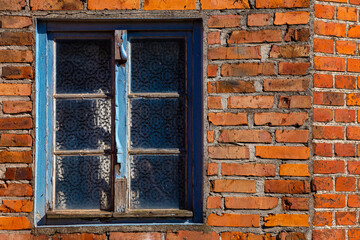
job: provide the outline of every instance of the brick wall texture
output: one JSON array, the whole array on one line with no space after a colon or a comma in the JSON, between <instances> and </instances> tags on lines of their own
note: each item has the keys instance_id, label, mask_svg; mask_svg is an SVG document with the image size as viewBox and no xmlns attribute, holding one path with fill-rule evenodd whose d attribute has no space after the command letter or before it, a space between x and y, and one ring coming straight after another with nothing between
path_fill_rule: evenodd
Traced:
<instances>
[{"instance_id":1,"label":"brick wall texture","mask_svg":"<svg viewBox=\"0 0 360 240\"><path fill-rule=\"evenodd\" d=\"M360 35L359 0L121 0L0 0L0 239L17 240L71 240L110 239L133 240L137 239L162 240L287 240L313 239L317 240L360 239L359 211L360 207L359 181L360 169L360 123L360 57ZM133 13L151 18L167 19L181 17L201 17L203 21L204 37L204 124L205 128L204 187L204 224L200 226L153 227L103 228L58 228L54 231L37 229L33 227L34 175L34 153L35 93L35 23L37 18L73 19L97 18L131 18Z\"/></svg>"}]
</instances>

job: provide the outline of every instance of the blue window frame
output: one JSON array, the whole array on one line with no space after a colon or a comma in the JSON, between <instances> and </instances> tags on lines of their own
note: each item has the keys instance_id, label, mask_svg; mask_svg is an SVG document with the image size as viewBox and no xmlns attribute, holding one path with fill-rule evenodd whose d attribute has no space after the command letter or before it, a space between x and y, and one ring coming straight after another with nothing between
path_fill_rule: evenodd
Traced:
<instances>
[{"instance_id":1,"label":"blue window frame","mask_svg":"<svg viewBox=\"0 0 360 240\"><path fill-rule=\"evenodd\" d=\"M124 223L167 223L202 222L202 192L203 114L202 47L201 21L190 21L140 24L135 22L122 24L112 22L96 23L37 22L36 49L36 128L35 189L35 222L37 226L53 224Z\"/></svg>"}]
</instances>

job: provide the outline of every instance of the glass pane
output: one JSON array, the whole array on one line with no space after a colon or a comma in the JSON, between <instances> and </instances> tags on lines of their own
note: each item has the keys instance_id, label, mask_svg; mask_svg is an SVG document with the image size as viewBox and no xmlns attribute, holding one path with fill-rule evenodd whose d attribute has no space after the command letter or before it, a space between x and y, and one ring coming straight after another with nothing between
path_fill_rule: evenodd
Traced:
<instances>
[{"instance_id":1,"label":"glass pane","mask_svg":"<svg viewBox=\"0 0 360 240\"><path fill-rule=\"evenodd\" d=\"M56 159L55 207L57 210L68 209L98 209L107 210L111 209L111 156L57 156Z\"/></svg>"},{"instance_id":2,"label":"glass pane","mask_svg":"<svg viewBox=\"0 0 360 240\"><path fill-rule=\"evenodd\" d=\"M58 99L56 102L56 150L77 150L90 149L94 150L99 149L110 149L112 145L111 126L111 100L107 99L86 99L80 100Z\"/></svg>"},{"instance_id":3,"label":"glass pane","mask_svg":"<svg viewBox=\"0 0 360 240\"><path fill-rule=\"evenodd\" d=\"M185 39L131 39L131 92L183 92L185 81Z\"/></svg>"},{"instance_id":4,"label":"glass pane","mask_svg":"<svg viewBox=\"0 0 360 240\"><path fill-rule=\"evenodd\" d=\"M112 60L111 53L111 44L110 40L93 40L88 39L84 40L56 40L56 93L109 93L111 88L111 64Z\"/></svg>"},{"instance_id":5,"label":"glass pane","mask_svg":"<svg viewBox=\"0 0 360 240\"><path fill-rule=\"evenodd\" d=\"M184 101L180 99L149 99L138 98L130 100L131 106L131 148L184 148L185 136L185 122Z\"/></svg>"},{"instance_id":6,"label":"glass pane","mask_svg":"<svg viewBox=\"0 0 360 240\"><path fill-rule=\"evenodd\" d=\"M131 168L131 182L130 186L131 208L136 209L167 209L171 208L180 209L184 209L185 175L185 170L184 157L176 155L163 155L159 156L141 155L136 156L132 156L130 168Z\"/></svg>"}]
</instances>

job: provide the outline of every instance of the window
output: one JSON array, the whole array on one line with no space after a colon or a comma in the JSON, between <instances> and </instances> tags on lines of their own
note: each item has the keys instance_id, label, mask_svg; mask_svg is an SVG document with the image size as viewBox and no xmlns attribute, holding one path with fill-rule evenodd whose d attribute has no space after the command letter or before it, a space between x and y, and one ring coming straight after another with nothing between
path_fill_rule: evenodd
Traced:
<instances>
[{"instance_id":1,"label":"window","mask_svg":"<svg viewBox=\"0 0 360 240\"><path fill-rule=\"evenodd\" d=\"M202 125L203 121L201 67L201 35L199 22L193 21L188 23L146 24L129 23L121 25L111 23L100 24L39 22L37 36L36 119L36 172L35 221L37 225L54 224L89 223L95 219L112 223L135 222L182 222L186 221L201 222L202 202Z\"/></svg>"}]
</instances>

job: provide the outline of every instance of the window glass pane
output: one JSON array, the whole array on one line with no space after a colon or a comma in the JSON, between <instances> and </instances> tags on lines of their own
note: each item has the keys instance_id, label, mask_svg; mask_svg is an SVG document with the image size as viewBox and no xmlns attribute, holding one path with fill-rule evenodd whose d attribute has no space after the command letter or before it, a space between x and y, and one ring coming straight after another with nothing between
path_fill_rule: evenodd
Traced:
<instances>
[{"instance_id":1,"label":"window glass pane","mask_svg":"<svg viewBox=\"0 0 360 240\"><path fill-rule=\"evenodd\" d=\"M94 150L99 149L111 149L112 144L111 127L111 99L85 99L81 100L69 99L56 99L56 150L77 150L90 149Z\"/></svg>"},{"instance_id":2,"label":"window glass pane","mask_svg":"<svg viewBox=\"0 0 360 240\"><path fill-rule=\"evenodd\" d=\"M111 88L111 63L112 59L111 54L111 44L110 40L93 40L88 39L84 40L56 40L56 93L109 93Z\"/></svg>"},{"instance_id":3,"label":"window glass pane","mask_svg":"<svg viewBox=\"0 0 360 240\"><path fill-rule=\"evenodd\" d=\"M130 100L131 108L131 148L184 148L185 136L185 120L184 101L181 99L159 99L161 98L152 99L136 98Z\"/></svg>"},{"instance_id":4,"label":"window glass pane","mask_svg":"<svg viewBox=\"0 0 360 240\"><path fill-rule=\"evenodd\" d=\"M185 175L184 157L177 155L160 155L156 156L152 155L138 155L131 157L131 187L130 185L131 208L136 209L167 209L171 208L180 209L184 209Z\"/></svg>"},{"instance_id":5,"label":"window glass pane","mask_svg":"<svg viewBox=\"0 0 360 240\"><path fill-rule=\"evenodd\" d=\"M55 204L56 210L67 209L96 209L109 210L111 207L111 156L56 156L56 163Z\"/></svg>"},{"instance_id":6,"label":"window glass pane","mask_svg":"<svg viewBox=\"0 0 360 240\"><path fill-rule=\"evenodd\" d=\"M185 39L131 39L131 91L135 93L138 92L177 92L181 93L184 91L185 79Z\"/></svg>"}]
</instances>

